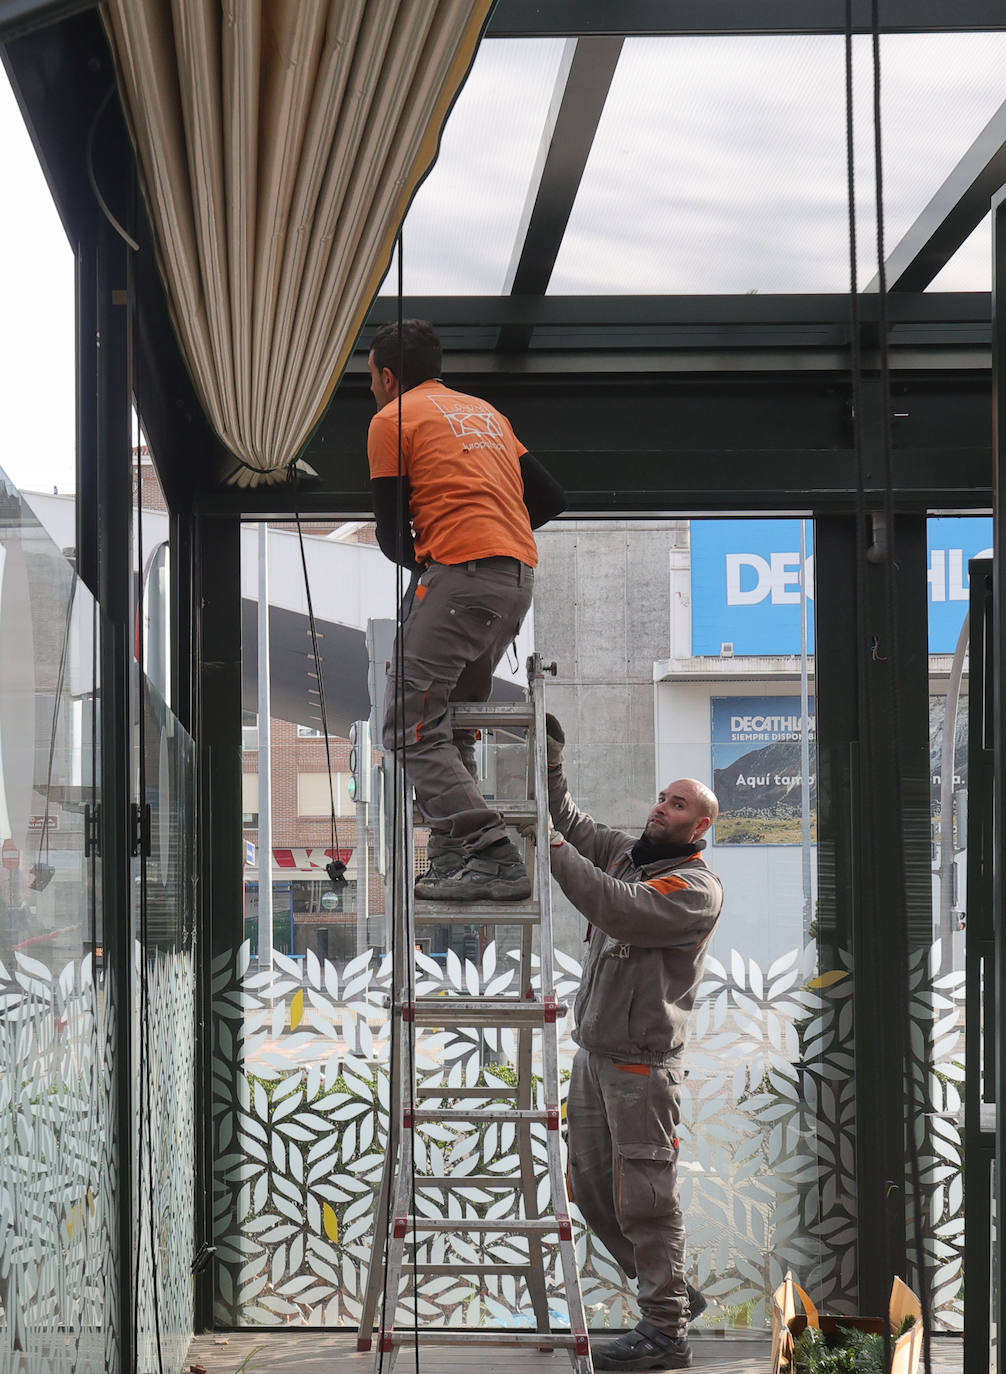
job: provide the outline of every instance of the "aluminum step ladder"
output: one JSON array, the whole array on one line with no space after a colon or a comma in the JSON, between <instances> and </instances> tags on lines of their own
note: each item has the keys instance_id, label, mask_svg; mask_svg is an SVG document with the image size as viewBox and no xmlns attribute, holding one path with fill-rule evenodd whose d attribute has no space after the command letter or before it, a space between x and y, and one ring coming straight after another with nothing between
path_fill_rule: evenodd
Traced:
<instances>
[{"instance_id":1,"label":"aluminum step ladder","mask_svg":"<svg viewBox=\"0 0 1006 1374\"><path fill-rule=\"evenodd\" d=\"M455 727L501 731L527 744L526 797L510 802L493 801L508 823L534 822L538 843L525 842L525 863L533 862L533 896L522 903L414 901L412 788L401 787L394 921L397 954L392 993L392 1040L389 1139L375 1221L375 1231L357 1343L358 1351L371 1350L376 1332L375 1370L390 1371L400 1346L493 1345L534 1351L567 1348L574 1374L593 1374L561 1155L557 1019L569 1009L555 997L549 870L544 675L556 671L536 654L528 658L528 695L524 703L454 703L451 713ZM420 927L472 925L520 928L519 979L515 996L415 996L412 953ZM420 1279L430 1276L472 1277L475 1292L483 1291L481 1279L506 1274L524 1282L535 1321L534 1331L411 1324L395 1330L395 1310L417 1298ZM512 1028L516 1037L516 1085L456 1087L416 1083L416 1041L425 1028ZM427 1125L515 1122L519 1168L514 1175L414 1176L414 1134ZM423 1262L422 1247L432 1236L501 1235L524 1238L528 1253L513 1264ZM419 1216L413 1207L414 1185L443 1192L446 1213L449 1192L455 1187L512 1190L513 1204L506 1215L482 1219ZM570 1326L551 1329L545 1269L544 1241L556 1235ZM531 1134L536 1126L545 1138L550 1208L545 1216L539 1213ZM541 1107L535 1107L533 1036L541 1035ZM534 931L539 930L539 991L532 988ZM403 1272L413 1282L413 1293L400 1294Z\"/></svg>"}]
</instances>

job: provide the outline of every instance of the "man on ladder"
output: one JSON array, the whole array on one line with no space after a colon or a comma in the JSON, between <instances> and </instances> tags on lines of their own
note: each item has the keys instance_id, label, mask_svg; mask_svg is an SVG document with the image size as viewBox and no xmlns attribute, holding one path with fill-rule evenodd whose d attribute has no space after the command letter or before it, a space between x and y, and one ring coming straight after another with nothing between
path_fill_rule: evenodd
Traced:
<instances>
[{"instance_id":1,"label":"man on ladder","mask_svg":"<svg viewBox=\"0 0 1006 1374\"><path fill-rule=\"evenodd\" d=\"M381 327L374 336L368 362L377 412L369 428L368 449L379 544L385 554L412 571L386 694L383 747L392 751L404 739L407 772L431 832L428 847L431 868L416 884L416 897L442 901L515 901L531 895L530 878L499 812L487 805L476 784L474 730L451 730L451 701L484 702L490 695L493 670L516 635L530 604L537 551L532 531L565 508L562 490L515 436L508 420L484 400L449 390L440 379L441 345L429 322L409 319Z\"/></svg>"},{"instance_id":2,"label":"man on ladder","mask_svg":"<svg viewBox=\"0 0 1006 1374\"><path fill-rule=\"evenodd\" d=\"M588 1224L629 1277L637 1277L641 1320L633 1331L592 1348L594 1370L656 1371L688 1367L692 1362L686 1327L705 1307L705 1299L685 1282L685 1235L677 1183L678 1127L686 1025L702 977L707 949L722 906L722 884L702 860L703 836L716 818L719 804L710 789L695 779L682 779L663 789L640 838L598 824L576 807L568 792L562 763L563 731L553 716L547 716L549 810L554 824L549 851L551 875L588 921L588 952L574 1010L577 1046L567 1101L571 1194Z\"/></svg>"}]
</instances>

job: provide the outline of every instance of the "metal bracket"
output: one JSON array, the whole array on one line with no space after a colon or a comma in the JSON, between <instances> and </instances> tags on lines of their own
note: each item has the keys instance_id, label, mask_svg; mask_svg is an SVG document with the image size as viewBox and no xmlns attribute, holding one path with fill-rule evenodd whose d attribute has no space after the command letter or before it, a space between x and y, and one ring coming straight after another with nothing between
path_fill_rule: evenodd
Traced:
<instances>
[{"instance_id":1,"label":"metal bracket","mask_svg":"<svg viewBox=\"0 0 1006 1374\"><path fill-rule=\"evenodd\" d=\"M151 807L149 803L132 803L130 808L131 822L131 856L136 857L147 858L151 857Z\"/></svg>"},{"instance_id":2,"label":"metal bracket","mask_svg":"<svg viewBox=\"0 0 1006 1374\"><path fill-rule=\"evenodd\" d=\"M101 804L97 803L93 806L88 802L84 807L84 823L83 852L85 858L101 855L100 836L101 812Z\"/></svg>"}]
</instances>

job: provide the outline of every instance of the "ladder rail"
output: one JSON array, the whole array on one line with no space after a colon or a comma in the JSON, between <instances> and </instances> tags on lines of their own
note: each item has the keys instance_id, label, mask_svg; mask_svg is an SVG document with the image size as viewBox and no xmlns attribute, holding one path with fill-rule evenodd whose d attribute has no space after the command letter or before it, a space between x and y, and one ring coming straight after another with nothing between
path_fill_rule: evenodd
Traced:
<instances>
[{"instance_id":1,"label":"ladder rail","mask_svg":"<svg viewBox=\"0 0 1006 1374\"><path fill-rule=\"evenodd\" d=\"M574 1374L593 1374L562 1159L557 1021L568 1009L556 996L553 948L544 684L545 666L537 653L528 660L528 699L519 703L458 703L452 707L453 720L467 728L491 724L511 740L521 730L527 750L527 800L493 801L507 823L534 822L533 857L527 844L524 860L533 871L533 898L521 903L443 904L451 909L415 910L413 825L419 816L397 755L394 779L400 824L395 827L394 963L390 1000L396 1051L391 1060L388 1143L378 1200L378 1229L388 1215L387 1235L375 1233L360 1322L358 1350L371 1350L376 1329L375 1370L389 1371L400 1347L411 1345L470 1343L568 1351ZM419 925L516 925L520 931L519 972L514 995L421 997L416 992L415 932ZM445 1028L512 1027L516 1037L516 1086L458 1087L417 1079L416 1038L420 1030ZM525 1284L535 1320L535 1331L419 1324L420 1276L469 1277L479 1293L485 1280L511 1275ZM416 1129L428 1124L508 1123L514 1125L517 1160L512 1176L416 1174ZM519 1214L489 1217L416 1215L418 1190L442 1191L446 1214L452 1189L492 1189L512 1192ZM552 1330L547 1284L545 1243L556 1239L570 1326ZM493 1263L492 1238L522 1238L528 1252L509 1263ZM540 1158L533 1145L543 1137L549 1206L539 1208ZM451 1251L448 1236L470 1237L469 1258ZM539 1090L534 1083L536 1031L541 1037ZM395 1330L399 1312L412 1326Z\"/></svg>"}]
</instances>

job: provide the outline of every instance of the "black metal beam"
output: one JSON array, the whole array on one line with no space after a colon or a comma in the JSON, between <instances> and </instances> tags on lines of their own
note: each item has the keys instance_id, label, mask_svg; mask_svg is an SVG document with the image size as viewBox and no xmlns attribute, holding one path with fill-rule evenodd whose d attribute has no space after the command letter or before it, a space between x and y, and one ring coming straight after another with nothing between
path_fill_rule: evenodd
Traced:
<instances>
[{"instance_id":1,"label":"black metal beam","mask_svg":"<svg viewBox=\"0 0 1006 1374\"><path fill-rule=\"evenodd\" d=\"M616 34L627 36L746 34L841 34L845 32L845 0L745 0L621 0L617 5L608 0L498 0L486 34L490 37L572 36ZM935 33L1006 29L1006 20L1000 0L955 0L952 5L943 0L886 0L880 7L880 26L883 33ZM853 0L853 25L855 33L871 33L870 0Z\"/></svg>"},{"instance_id":2,"label":"black metal beam","mask_svg":"<svg viewBox=\"0 0 1006 1374\"><path fill-rule=\"evenodd\" d=\"M1000 551L1006 548L1006 440L1002 429L1006 403L1006 189L996 194L992 208L993 268L993 394L994 546ZM1001 863L993 862L992 915L996 954L992 973L995 989L995 1133L998 1146L994 1171L996 1208L1001 1212L1006 1196L1006 1151L1001 1147L1006 1135L1006 911L1006 887ZM993 853L1001 856L1006 839L1006 639L1006 559L1001 554L993 560L993 764ZM998 1271L992 1274L993 1307L992 1318L998 1332L1006 1331L1005 1247L996 1246Z\"/></svg>"},{"instance_id":3,"label":"black metal beam","mask_svg":"<svg viewBox=\"0 0 1006 1374\"><path fill-rule=\"evenodd\" d=\"M561 97L550 112L539 165L529 187L529 198L518 234L514 257L506 278L505 290L514 295L544 296L552 274L623 45L622 37L592 37L578 39L566 72ZM501 331L499 346L501 350L523 350L528 346L531 330L526 326Z\"/></svg>"},{"instance_id":4,"label":"black metal beam","mask_svg":"<svg viewBox=\"0 0 1006 1374\"><path fill-rule=\"evenodd\" d=\"M196 1133L195 1247L215 1244L213 1200L214 1160L213 1127L217 1114L239 1101L240 1054L220 1065L214 1062L213 959L226 952L232 959L243 938L243 882L240 838L242 831L241 638L240 529L236 519L206 520L196 517L191 533L193 554L194 718L192 724L197 751L197 869L198 875L196 949L203 951L196 963L196 1080L194 1084ZM213 1326L215 1283L214 1265L210 1264L195 1279L194 1325L197 1332ZM225 1108L220 1097L229 1091L233 1095Z\"/></svg>"},{"instance_id":5,"label":"black metal beam","mask_svg":"<svg viewBox=\"0 0 1006 1374\"><path fill-rule=\"evenodd\" d=\"M994 676L991 635L994 613L992 559L976 559L969 562L970 621L968 708L966 990L964 1124L964 1174L968 1181L964 1197L966 1260L969 1272L979 1277L966 1285L964 1304L964 1374L988 1374L991 1333L992 1290L989 1282L993 1253L989 1220L993 1213L993 1178L996 1154L996 1136L988 1121L989 1108L994 1115L996 1044L1000 1031L995 1012L995 931L992 906L994 872L997 866L994 836L994 714L990 707Z\"/></svg>"},{"instance_id":6,"label":"black metal beam","mask_svg":"<svg viewBox=\"0 0 1006 1374\"><path fill-rule=\"evenodd\" d=\"M97 8L101 0L0 0L0 42L5 42L49 26L86 9Z\"/></svg>"},{"instance_id":7,"label":"black metal beam","mask_svg":"<svg viewBox=\"0 0 1006 1374\"><path fill-rule=\"evenodd\" d=\"M133 1006L134 931L130 833L132 719L130 674L134 663L132 623L130 399L128 381L127 277L124 245L107 227L95 246L93 312L91 317L100 346L96 355L94 407L81 420L94 419L97 594L102 610L100 638L100 761L101 813L100 836L101 907L115 1030L112 1072L116 1083L116 1238L120 1359L122 1369L132 1369L135 1347L133 1290L136 1278L134 1194L136 1183Z\"/></svg>"},{"instance_id":8,"label":"black metal beam","mask_svg":"<svg viewBox=\"0 0 1006 1374\"><path fill-rule=\"evenodd\" d=\"M1005 102L995 113L900 241L890 252L885 263L887 288L892 291L923 292L988 212L992 197L1006 182L1006 106ZM879 289L879 276L875 276L865 288L869 293Z\"/></svg>"},{"instance_id":9,"label":"black metal beam","mask_svg":"<svg viewBox=\"0 0 1006 1374\"><path fill-rule=\"evenodd\" d=\"M848 323L850 311L847 293L802 293L798 294L622 295L591 295L407 296L404 301L406 313L432 320L444 338L445 350L450 350L446 332L457 328L486 329L485 347L492 347L488 335L496 328L505 326L564 327L571 329L605 326L664 326L676 324L771 325L782 323ZM889 303L888 312L892 325L912 323L989 323L990 299L988 292L903 293ZM357 352L365 356L373 329L397 318L397 298L383 295L374 302ZM879 304L874 296L862 296L858 305L863 322L874 323L879 319Z\"/></svg>"}]
</instances>

